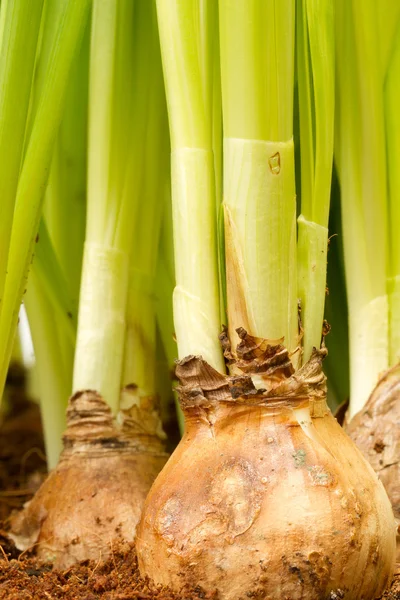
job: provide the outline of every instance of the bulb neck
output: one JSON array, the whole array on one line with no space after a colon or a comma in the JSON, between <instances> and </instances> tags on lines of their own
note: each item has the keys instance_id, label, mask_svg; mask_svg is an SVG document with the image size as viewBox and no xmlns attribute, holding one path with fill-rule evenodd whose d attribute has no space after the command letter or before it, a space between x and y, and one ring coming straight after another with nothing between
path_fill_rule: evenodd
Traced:
<instances>
[{"instance_id":1,"label":"bulb neck","mask_svg":"<svg viewBox=\"0 0 400 600\"><path fill-rule=\"evenodd\" d=\"M176 374L180 382L178 390L181 407L185 415L187 424L199 422L204 416L215 421L223 419L245 417L252 412L261 415L271 414L285 419L297 409L307 409L311 418L322 417L328 412L326 401L326 378L322 370L322 362L327 353L327 349L314 350L309 360L298 371L294 370L288 351L279 340L273 342L252 336L241 328L238 332L241 341L233 353L225 336L221 335L224 352L231 375L227 376L217 371L200 356L188 356L177 363Z\"/></svg>"},{"instance_id":2,"label":"bulb neck","mask_svg":"<svg viewBox=\"0 0 400 600\"><path fill-rule=\"evenodd\" d=\"M63 437L64 448L60 460L66 460L79 454L89 458L118 453L140 453L165 454L164 449L161 425L159 425L161 434L154 428L148 426L149 421L153 424L155 416L149 418L149 407L144 404L135 419L129 411L121 411L116 420L114 420L111 410L100 394L91 390L85 390L74 394L69 401L67 411L67 427ZM153 406L151 412L158 414Z\"/></svg>"}]
</instances>

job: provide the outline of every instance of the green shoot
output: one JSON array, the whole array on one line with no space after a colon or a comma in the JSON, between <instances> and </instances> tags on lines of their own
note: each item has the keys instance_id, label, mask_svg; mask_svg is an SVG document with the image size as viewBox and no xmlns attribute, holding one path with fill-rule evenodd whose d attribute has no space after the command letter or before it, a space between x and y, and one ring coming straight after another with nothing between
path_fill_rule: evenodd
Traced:
<instances>
[{"instance_id":1,"label":"green shoot","mask_svg":"<svg viewBox=\"0 0 400 600\"><path fill-rule=\"evenodd\" d=\"M346 284L349 308L351 401L350 412L351 417L361 409L378 380L378 375L388 367L388 305L386 276L387 270L387 195L386 154L382 75L378 45L378 25L377 4L370 0L358 4L345 0L336 2L337 97L337 124L336 161L341 189Z\"/></svg>"},{"instance_id":2,"label":"green shoot","mask_svg":"<svg viewBox=\"0 0 400 600\"><path fill-rule=\"evenodd\" d=\"M169 160L168 125L162 74L161 58L158 37L155 4L142 0L136 4L134 37L135 43L134 55L135 59L132 141L131 164L127 172L128 177L125 186L125 193L132 197L132 209L135 215L132 224L132 245L130 261L130 277L126 323L124 366L122 385L135 384L134 395L153 399L157 392L156 335L156 294L155 277L162 217L166 197L165 188L169 180Z\"/></svg>"},{"instance_id":3,"label":"green shoot","mask_svg":"<svg viewBox=\"0 0 400 600\"><path fill-rule=\"evenodd\" d=\"M285 344L293 353L298 345L296 278L296 214L293 133L294 37L295 6L293 0L220 0L220 31L222 90L224 133L224 183L225 239L229 333L231 342L235 341L235 329L242 326L254 335L271 339L284 338Z\"/></svg>"},{"instance_id":4,"label":"green shoot","mask_svg":"<svg viewBox=\"0 0 400 600\"><path fill-rule=\"evenodd\" d=\"M192 354L200 355L219 371L224 372L224 364L218 337L220 330L220 305L218 280L215 179L213 144L213 117L211 88L213 79L212 61L205 44L209 38L215 17L211 0L188 0L184 2L177 0L157 0L157 9L170 127L172 151L172 192L176 280L173 300L175 327L179 358Z\"/></svg>"},{"instance_id":5,"label":"green shoot","mask_svg":"<svg viewBox=\"0 0 400 600\"><path fill-rule=\"evenodd\" d=\"M73 65L69 84L67 88L64 114L56 141L44 206L44 217L52 243L69 288L69 295L73 300L77 312L86 218L87 138L88 88L88 71L90 27L87 27L81 50Z\"/></svg>"},{"instance_id":6,"label":"green shoot","mask_svg":"<svg viewBox=\"0 0 400 600\"><path fill-rule=\"evenodd\" d=\"M59 334L59 327L54 326L62 314L59 305L54 303L48 296L40 275L35 265L30 274L28 288L25 301L36 359L35 366L39 389L41 410L48 468L53 469L57 464L62 447L62 434L65 429L65 413L67 401L71 391L72 361L69 366L64 364L63 357L61 352L63 341Z\"/></svg>"},{"instance_id":7,"label":"green shoot","mask_svg":"<svg viewBox=\"0 0 400 600\"><path fill-rule=\"evenodd\" d=\"M327 259L328 224L333 156L334 128L334 17L332 4L323 0L298 0L297 29L297 49L301 158L301 214L298 220L298 291L301 303L301 316L304 333L303 346L303 363L310 358L313 347L320 348L324 312Z\"/></svg>"},{"instance_id":8,"label":"green shoot","mask_svg":"<svg viewBox=\"0 0 400 600\"><path fill-rule=\"evenodd\" d=\"M17 187L23 155L24 140L31 90L43 4L43 0L39 0L33 3L29 11L24 0L10 0L6 3L2 2L0 12L0 157L0 195L1 199L0 218L0 312L4 308L4 291Z\"/></svg>"},{"instance_id":9,"label":"green shoot","mask_svg":"<svg viewBox=\"0 0 400 600\"><path fill-rule=\"evenodd\" d=\"M44 216L40 225L33 264L28 282L25 305L30 325L35 355L35 368L37 373L40 404L44 432L47 460L50 470L56 466L62 446L62 435L66 426L65 411L68 398L72 390L72 374L76 335L80 272L82 257L85 220L86 162L86 133L88 54L88 35L86 34L81 51L75 56L66 93L65 108L55 144L44 204ZM48 51L40 60L39 76L34 89L36 97L40 96L40 88L45 82L44 74ZM51 5L52 15L46 14L47 19L51 18L50 25L58 17L55 3Z\"/></svg>"},{"instance_id":10,"label":"green shoot","mask_svg":"<svg viewBox=\"0 0 400 600\"><path fill-rule=\"evenodd\" d=\"M91 389L99 392L115 413L119 407L128 287L132 219L131 198L124 191L124 184L129 161L129 152L131 129L129 125L132 106L133 87L132 82L134 3L129 0L95 0L93 8L90 59L89 96L89 137L87 221L79 309L77 341L74 366L73 390Z\"/></svg>"},{"instance_id":11,"label":"green shoot","mask_svg":"<svg viewBox=\"0 0 400 600\"><path fill-rule=\"evenodd\" d=\"M389 197L389 251L390 255L388 273L389 315L389 364L393 365L400 360L400 241L399 237L400 221L400 172L398 162L400 154L400 120L399 109L400 87L400 20L396 35L386 77L385 90L384 90L386 126Z\"/></svg>"},{"instance_id":12,"label":"green shoot","mask_svg":"<svg viewBox=\"0 0 400 600\"><path fill-rule=\"evenodd\" d=\"M28 136L25 140L26 151L19 173L7 266L7 273L0 319L0 337L1 341L0 354L0 388L3 388L17 324L19 307L22 299L39 223L45 187L47 181L54 143L62 115L67 84L72 62L84 31L90 4L89 0L60 0L58 4L57 18L52 21L51 32L44 26L44 34L41 46L41 54L46 57L46 76L33 112ZM4 6L8 7L17 4L11 0ZM21 3L22 9L26 12L26 3ZM25 60L25 48L23 54Z\"/></svg>"}]
</instances>

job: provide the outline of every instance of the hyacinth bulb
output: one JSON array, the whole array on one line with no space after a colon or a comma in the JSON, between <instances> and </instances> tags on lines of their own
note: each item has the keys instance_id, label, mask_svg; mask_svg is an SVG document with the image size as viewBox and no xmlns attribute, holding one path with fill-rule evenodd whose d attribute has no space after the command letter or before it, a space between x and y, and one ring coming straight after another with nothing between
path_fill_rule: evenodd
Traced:
<instances>
[{"instance_id":1,"label":"hyacinth bulb","mask_svg":"<svg viewBox=\"0 0 400 600\"><path fill-rule=\"evenodd\" d=\"M164 451L158 417L153 410L148 411L145 404L135 408L141 415L126 416L121 427L116 427L110 409L98 393L90 391L76 393L70 400L67 412L67 428L63 438L64 448L56 469L51 472L34 497L13 520L11 536L19 549L34 548L39 559L53 563L57 568L66 568L79 561L90 559L106 559L116 542L133 542L145 498L155 478L166 462L168 456Z\"/></svg>"},{"instance_id":2,"label":"hyacinth bulb","mask_svg":"<svg viewBox=\"0 0 400 600\"><path fill-rule=\"evenodd\" d=\"M316 351L303 367L294 372L288 353L282 345L253 337L240 330L241 342L232 358L225 342L225 354L230 358L231 377L218 373L200 357L190 356L178 363L180 403L185 416L185 435L152 487L145 504L136 541L140 571L156 582L179 590L187 586L199 585L209 592L217 590L221 600L239 600L251 597L275 600L369 599L378 596L390 582L394 566L395 546L395 527L391 507L382 485L372 469L330 413L326 403L326 384L321 365L326 350Z\"/></svg>"},{"instance_id":3,"label":"hyacinth bulb","mask_svg":"<svg viewBox=\"0 0 400 600\"><path fill-rule=\"evenodd\" d=\"M398 364L382 375L379 381L362 410L358 412L346 426L346 431L376 472L383 484L390 499L398 527L397 560L400 561L400 365Z\"/></svg>"}]
</instances>

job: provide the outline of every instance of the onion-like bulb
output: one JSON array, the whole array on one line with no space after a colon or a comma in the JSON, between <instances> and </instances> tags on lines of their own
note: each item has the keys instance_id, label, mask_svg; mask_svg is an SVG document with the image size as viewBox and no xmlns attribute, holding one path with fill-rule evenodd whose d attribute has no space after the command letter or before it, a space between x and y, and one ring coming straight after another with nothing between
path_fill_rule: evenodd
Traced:
<instances>
[{"instance_id":1,"label":"onion-like bulb","mask_svg":"<svg viewBox=\"0 0 400 600\"><path fill-rule=\"evenodd\" d=\"M346 426L346 431L376 472L383 484L389 497L398 526L397 560L400 561L400 415L400 364L397 364L383 374L362 410L358 412Z\"/></svg>"},{"instance_id":2,"label":"onion-like bulb","mask_svg":"<svg viewBox=\"0 0 400 600\"><path fill-rule=\"evenodd\" d=\"M67 428L63 438L64 448L56 469L51 472L34 497L13 520L11 536L20 550L34 547L39 558L52 563L59 568L66 568L76 562L88 559L104 559L109 555L115 542L133 542L145 498L155 478L167 460L160 437L160 431L143 428L143 424L148 425L159 421L153 410L147 411L146 403L138 408L141 418L138 423L128 416L120 428L115 427L110 409L98 393L90 391L76 393L70 398L67 413Z\"/></svg>"},{"instance_id":3,"label":"onion-like bulb","mask_svg":"<svg viewBox=\"0 0 400 600\"><path fill-rule=\"evenodd\" d=\"M185 417L185 435L152 487L145 504L136 541L140 572L156 582L178 590L187 585L199 585L207 591L218 590L221 600L242 600L252 597L276 600L370 599L379 595L390 582L394 566L395 546L395 526L390 504L380 481L327 408L325 378L320 365L326 350L314 352L309 362L294 373L287 351L282 346L249 336L242 330L233 368L236 375L230 378L220 374L199 357L190 356L178 363L177 374L180 380L180 401ZM264 389L256 389L254 382L264 382Z\"/></svg>"}]
</instances>

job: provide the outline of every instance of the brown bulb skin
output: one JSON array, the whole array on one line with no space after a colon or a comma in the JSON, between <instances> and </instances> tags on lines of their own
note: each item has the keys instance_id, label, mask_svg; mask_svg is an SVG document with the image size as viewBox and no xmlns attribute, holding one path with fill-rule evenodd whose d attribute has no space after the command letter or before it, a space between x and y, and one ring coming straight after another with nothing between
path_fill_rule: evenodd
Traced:
<instances>
[{"instance_id":1,"label":"brown bulb skin","mask_svg":"<svg viewBox=\"0 0 400 600\"><path fill-rule=\"evenodd\" d=\"M346 425L346 431L373 468L382 482L390 499L395 517L400 529L400 365L396 365L383 374L363 409L355 415L351 421ZM397 548L397 557L400 562L400 536L399 534Z\"/></svg>"},{"instance_id":2,"label":"brown bulb skin","mask_svg":"<svg viewBox=\"0 0 400 600\"><path fill-rule=\"evenodd\" d=\"M166 462L167 457L159 439L154 436L136 437L114 426L111 413L103 399L94 392L89 391L76 394L70 399L68 411L68 425L64 438L64 449L57 467L49 475L34 497L14 519L12 526L12 537L21 551L34 546L38 558L51 563L58 568L66 568L79 561L90 559L105 559L117 542L133 542L145 498L155 478Z\"/></svg>"},{"instance_id":3,"label":"brown bulb skin","mask_svg":"<svg viewBox=\"0 0 400 600\"><path fill-rule=\"evenodd\" d=\"M226 377L216 372L199 357L189 357L179 363L177 373L181 381L181 404L185 414L186 430L182 440L155 482L146 500L136 542L141 573L178 591L187 585L198 585L211 592L217 589L220 600L244 600L250 597L274 600L320 600L338 598L349 600L367 600L379 596L390 582L394 566L395 530L390 504L378 478L330 413L325 401L325 379L322 373L320 355L316 352L309 363L296 373L277 377L277 366L263 365L270 379L276 381L268 390L261 393L255 389L249 377Z\"/></svg>"}]
</instances>

